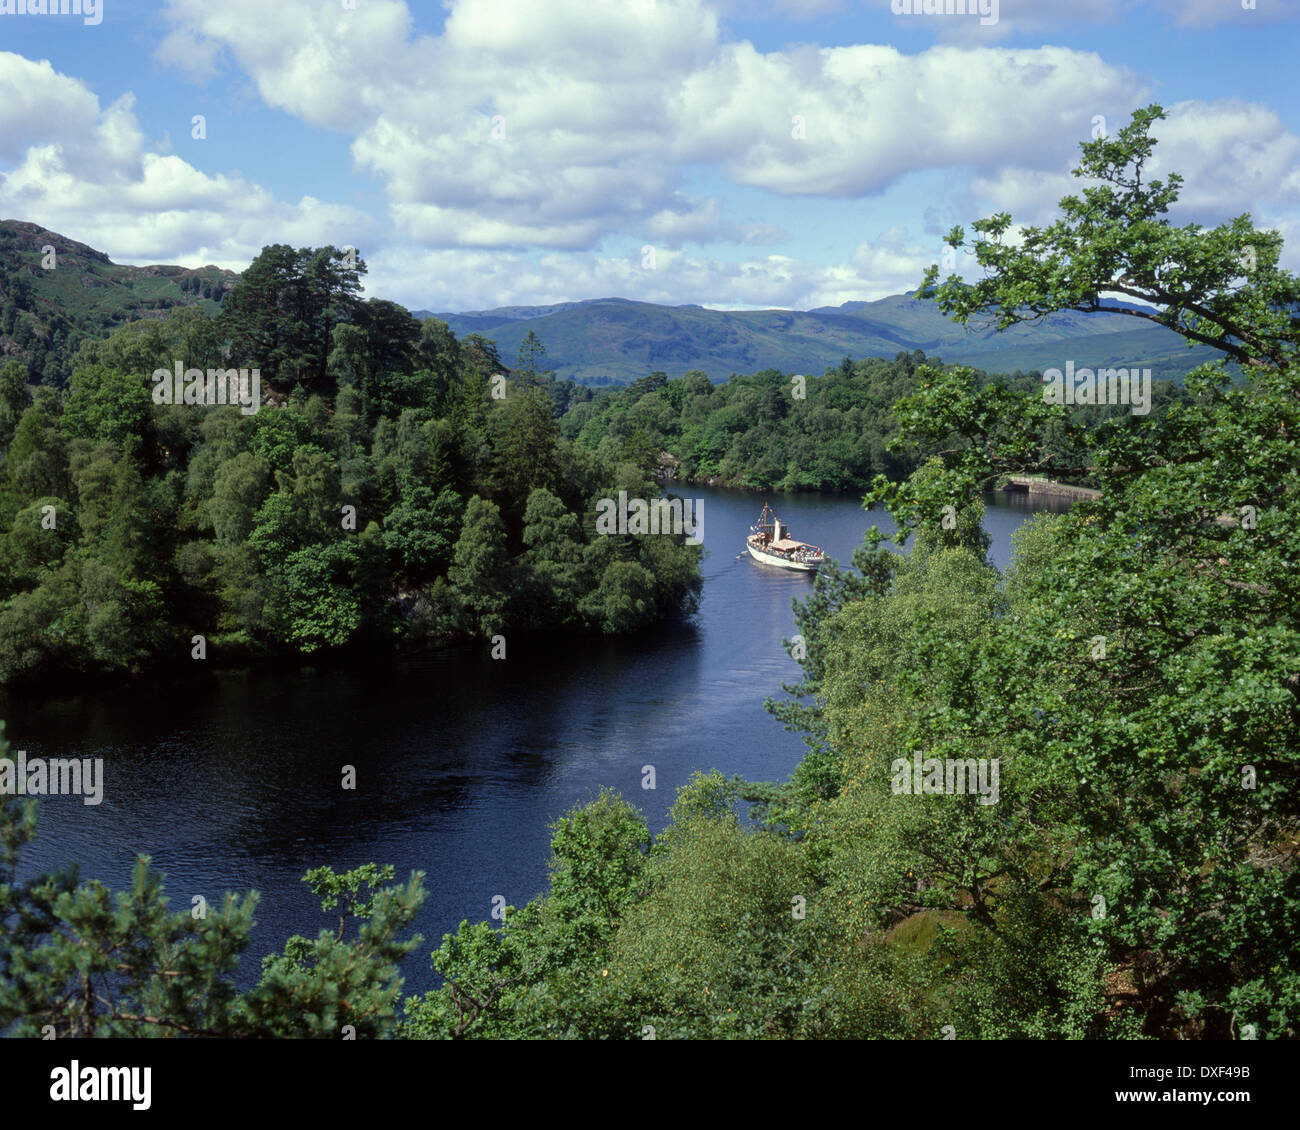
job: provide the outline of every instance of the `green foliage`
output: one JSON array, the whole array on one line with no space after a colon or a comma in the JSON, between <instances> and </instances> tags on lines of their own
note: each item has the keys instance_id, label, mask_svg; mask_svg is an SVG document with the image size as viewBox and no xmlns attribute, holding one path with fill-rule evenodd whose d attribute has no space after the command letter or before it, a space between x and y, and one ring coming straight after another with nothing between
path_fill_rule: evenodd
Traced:
<instances>
[{"instance_id":1,"label":"green foliage","mask_svg":"<svg viewBox=\"0 0 1300 1130\"><path fill-rule=\"evenodd\" d=\"M1300 407L1295 396L1296 280L1276 266L1281 239L1240 219L1210 231L1163 220L1180 182L1146 177L1153 107L1113 139L1085 144L1080 173L1102 183L1063 203L1064 219L1008 245L1009 216L976 223L984 280L924 283L948 312L1013 322L1049 310L1097 308L1103 291L1148 298L1167 326L1244 364L1240 381L1220 366L1197 371L1151 415L1083 414L1046 403L1032 378L997 379L901 357L893 370L846 364L811 385L808 406L783 399L780 373L735 379L721 391L695 373L675 383L660 373L556 421L544 408L546 379L492 404L484 383L501 361L488 341L466 341L456 370L445 369L450 336L434 325L413 344L419 362L450 377L417 396L348 332L328 335L355 388L341 425L321 409L284 408L283 424L205 423L201 440L224 454L146 488L146 467L73 409L71 431L48 396L27 404L10 379L4 553L14 572L0 619L0 679L56 662L108 664L148 652L158 593L142 571L152 505L208 514L218 539L171 556L195 579L221 565L268 581L268 629L303 648L340 644L364 625L367 568L386 562L389 583L421 583L421 562L452 549L413 618L489 634L510 621L630 631L698 597L698 551L667 538L591 535L593 501L618 488L644 492L650 451L669 450L692 475L707 466L749 485L876 481L866 502L887 505L911 554L890 553L873 529L846 571L830 563L795 609L803 680L769 710L806 736L810 752L788 783L755 784L697 772L680 791L667 830L652 839L639 813L608 791L553 824L550 888L493 926L465 921L431 956L443 984L397 1011L399 934L419 904L418 882L380 890L391 868L307 874L326 911L342 907L338 930L287 942L252 993L237 1000L224 977L244 944L251 903L232 900L203 927L170 916L145 865L115 907L104 889L62 875L15 883L16 853L31 834L31 813L0 797L0 1022L22 1033L132 1034L169 1027L216 1034L357 1035L456 1038L931 1038L1230 1038L1250 1023L1263 1038L1295 1038L1300 1025L1297 724L1300 621L1294 583L1300 504ZM1023 527L1005 575L988 565L979 492L1004 474L1091 479L1102 497ZM885 382L898 420L862 449L838 424L867 405ZM984 766L975 788L915 792L914 764ZM32 532L41 499L74 500L75 521L45 543ZM360 536L336 525L346 459L350 496L379 502ZM420 508L450 491L438 524L421 524ZM889 481L888 446L911 474ZM362 921L355 942L343 940L348 915Z\"/></svg>"},{"instance_id":2,"label":"green foliage","mask_svg":"<svg viewBox=\"0 0 1300 1130\"><path fill-rule=\"evenodd\" d=\"M587 1031L585 1016L600 1029L604 977L600 970L623 913L640 895L648 862L650 836L643 819L624 800L604 789L595 800L552 823L551 892L520 909L507 908L501 929L462 921L457 933L446 935L431 961L443 980L442 988L405 1002L407 1018L401 1032L409 1038L502 1038L575 1036Z\"/></svg>"},{"instance_id":3,"label":"green foliage","mask_svg":"<svg viewBox=\"0 0 1300 1130\"><path fill-rule=\"evenodd\" d=\"M503 625L510 589L506 568L507 560L505 527L496 503L474 496L466 509L461 534L455 545L452 564L448 572L448 579L468 618L468 627L486 636L494 635Z\"/></svg>"},{"instance_id":4,"label":"green foliage","mask_svg":"<svg viewBox=\"0 0 1300 1130\"><path fill-rule=\"evenodd\" d=\"M218 543L234 547L246 542L252 533L255 517L267 496L270 479L270 467L266 460L246 450L221 463L214 478L212 495L207 508L210 521Z\"/></svg>"},{"instance_id":5,"label":"green foliage","mask_svg":"<svg viewBox=\"0 0 1300 1130\"><path fill-rule=\"evenodd\" d=\"M769 370L714 386L705 374L695 371L673 381L660 372L621 389L600 394L594 406L581 402L560 419L560 429L594 450L609 436L619 443L623 457L650 473L664 452L675 465L675 474L684 479L713 479L752 489L805 490L848 490L866 487L874 474L903 475L915 465L914 456L894 457L884 445L897 426L887 412L890 403L914 387L913 372L925 355L900 353L893 362L870 360L831 370L800 385L789 375Z\"/></svg>"},{"instance_id":6,"label":"green foliage","mask_svg":"<svg viewBox=\"0 0 1300 1130\"><path fill-rule=\"evenodd\" d=\"M379 886L393 878L393 867L369 864L341 875L324 866L303 877L328 911L344 903L337 932L322 931L315 941L295 936L287 940L283 952L266 957L258 986L241 995L233 981L239 959L249 945L257 895L225 895L218 907L198 903L173 913L163 892L162 878L143 856L137 861L129 890L115 893L97 881L80 882L74 869L17 880L21 852L36 835L36 805L0 793L0 1033L20 1037L128 1037L207 1036L211 1037L382 1038L391 1034L402 986L397 964L421 942L418 935L403 938L425 896L420 872L402 886ZM348 916L359 923L355 940L343 938ZM10 753L0 728L0 758Z\"/></svg>"},{"instance_id":7,"label":"green foliage","mask_svg":"<svg viewBox=\"0 0 1300 1130\"><path fill-rule=\"evenodd\" d=\"M416 486L394 508L384 520L383 544L392 558L397 571L417 581L443 573L451 560L460 526L461 497L449 487L444 488L435 496L428 488Z\"/></svg>"},{"instance_id":8,"label":"green foliage","mask_svg":"<svg viewBox=\"0 0 1300 1130\"><path fill-rule=\"evenodd\" d=\"M232 290L220 318L189 306L80 344L66 397L47 387L30 395L21 363L0 370L0 681L137 672L175 659L192 634L204 634L227 662L254 654L299 653L521 628L623 633L697 605L699 551L673 538L603 538L590 519L596 500L621 486L654 498L657 486L562 439L555 413L584 394L540 371L493 399L488 378L504 369L492 343L473 335L461 344L442 322L420 323L397 304L355 296L365 265L340 250L267 247ZM181 357L187 367L260 368L261 408L153 404L150 374Z\"/></svg>"},{"instance_id":9,"label":"green foliage","mask_svg":"<svg viewBox=\"0 0 1300 1130\"><path fill-rule=\"evenodd\" d=\"M221 309L219 303L234 275L218 268L138 267L114 265L107 256L31 223L0 221L0 355L19 359L5 362L20 366L24 380L56 389L66 388L83 346L126 324L153 325L191 314L204 314L204 322ZM182 354L198 366L208 364L198 348ZM46 269L46 247L55 248L58 269ZM136 374L143 379L154 366L138 367ZM0 441L3 437L3 422L0 418Z\"/></svg>"},{"instance_id":10,"label":"green foliage","mask_svg":"<svg viewBox=\"0 0 1300 1130\"><path fill-rule=\"evenodd\" d=\"M1112 184L1063 203L1066 219L1010 248L997 243L1004 219L981 222L988 278L970 288L951 280L934 293L954 313L1015 313L1093 302L1099 290L1155 292L1156 278L1178 277L1179 296L1161 316L1188 336L1250 363L1240 384L1211 368L1188 377L1188 396L1162 417L1117 419L1082 440L1103 497L1022 536L1007 590L1012 615L991 617L989 630L953 649L945 631L918 625L924 652L917 679L883 673L891 701L866 695L862 675L845 668L841 696L826 695L828 723L861 773L879 775L889 747L1000 756L1004 806L1013 797L999 847L964 863L965 877L938 851L916 854L926 841L914 826L896 837L934 906L936 889L1002 923L1047 896L1059 913L1061 984L1075 951L1105 955L1105 1015L1151 1035L1227 1035L1246 1022L1279 1037L1296 1034L1296 982L1285 973L1300 893L1294 868L1281 860L1300 823L1294 789L1295 660L1300 633L1288 585L1297 527L1293 321L1278 308L1294 302L1296 281L1275 268L1276 237L1235 224L1207 232L1161 220L1179 182L1144 178L1152 110L1141 112L1115 142L1087 144L1081 172ZM871 498L886 502L904 529L921 530L944 499L971 498L980 484L1003 472L1069 473L1043 456L1042 433L1066 411L1035 396L988 398L956 374L936 381L908 406L908 432L934 436L959 425L970 442L945 453L941 470L901 487L881 483ZM1255 245L1262 267L1240 287L1242 249ZM902 892L888 894L883 873L875 895L901 910ZM1123 269L1136 283L1111 278Z\"/></svg>"},{"instance_id":11,"label":"green foliage","mask_svg":"<svg viewBox=\"0 0 1300 1130\"><path fill-rule=\"evenodd\" d=\"M265 956L260 984L237 1003L237 1023L246 1024L260 1034L280 1038L385 1038L391 1031L402 986L397 964L422 942L419 934L399 941L399 933L410 925L424 897L421 873L414 873L404 887L380 888L379 883L393 879L395 868L371 863L338 876L329 866L309 870L304 877L326 912L343 904L336 933L322 930L314 942L296 935L287 940L282 953ZM343 941L348 916L359 922L356 941Z\"/></svg>"},{"instance_id":12,"label":"green foliage","mask_svg":"<svg viewBox=\"0 0 1300 1130\"><path fill-rule=\"evenodd\" d=\"M77 367L73 372L71 392L63 414L62 426L68 435L107 442L126 454L136 454L148 436L150 411L149 385L140 379L140 373L129 373L99 365Z\"/></svg>"},{"instance_id":13,"label":"green foliage","mask_svg":"<svg viewBox=\"0 0 1300 1130\"><path fill-rule=\"evenodd\" d=\"M357 296L366 267L363 262L335 247L294 249L283 244L265 248L240 277L222 307L221 327L238 367L259 367L265 379L287 388L302 382L312 389L330 389L328 365L334 345L334 327L346 323L356 323L364 316Z\"/></svg>"},{"instance_id":14,"label":"green foliage","mask_svg":"<svg viewBox=\"0 0 1300 1130\"><path fill-rule=\"evenodd\" d=\"M1175 172L1163 180L1146 174L1156 143L1149 133L1154 123L1168 116L1157 104L1135 112L1131 121L1114 136L1081 143L1083 157L1073 174L1092 182L1081 195L1061 200L1062 218L1045 228L1024 227L1014 242L1004 240L1013 222L1005 212L974 223L975 256L986 277L971 285L955 275L938 285L938 266L930 266L922 285L948 314L963 322L975 314L996 317L999 329L1061 309L1114 311L1102 294L1120 294L1150 307L1136 315L1164 325L1190 340L1207 345L1244 364L1289 367L1297 360L1294 310L1300 298L1300 280L1278 266L1283 242L1280 232L1257 231L1246 214L1208 231L1195 223L1176 229L1165 217L1184 180ZM957 226L945 241L956 250L965 246L965 231Z\"/></svg>"},{"instance_id":15,"label":"green foliage","mask_svg":"<svg viewBox=\"0 0 1300 1130\"><path fill-rule=\"evenodd\" d=\"M628 912L616 942L612 973L615 989L625 995L660 1038L785 1038L809 1034L810 1018L817 1010L825 940L817 926L818 910L805 855L796 844L770 833L742 831L732 819L696 816L673 826L672 850L654 861L649 894ZM804 898L803 917L795 917L796 898Z\"/></svg>"},{"instance_id":16,"label":"green foliage","mask_svg":"<svg viewBox=\"0 0 1300 1130\"><path fill-rule=\"evenodd\" d=\"M352 638L361 623L361 597L356 588L356 574L361 554L356 542L343 541L294 551L271 575L276 586L283 619L280 629L283 638L305 654L324 648L340 646Z\"/></svg>"},{"instance_id":17,"label":"green foliage","mask_svg":"<svg viewBox=\"0 0 1300 1130\"><path fill-rule=\"evenodd\" d=\"M1062 205L1067 219L1010 247L997 241L1009 218L977 223L987 277L977 285L950 280L932 292L951 312L1015 319L1046 309L1088 308L1100 291L1138 292L1161 305L1164 323L1247 364L1240 382L1218 367L1196 372L1159 413L1086 418L1044 401L1034 381L989 382L966 370L917 367L917 388L898 403L897 446L935 453L901 483L880 478L865 502L887 504L911 555L887 552L873 529L847 572L829 564L795 610L804 679L771 711L807 737L810 751L788 784L756 784L698 773L680 794L669 824L608 914L575 907L565 872L499 931L464 924L434 960L452 981L409 1008L408 1034L640 1038L651 1027L657 1037L1024 1038L1230 1038L1250 1023L1263 1038L1295 1038L1300 1022L1297 750L1300 625L1294 579L1300 512L1300 416L1294 376L1296 280L1276 268L1277 238L1240 220L1215 230L1171 229L1161 217L1180 182L1142 176L1155 110L1140 112L1116 140L1087 144L1081 172L1106 184ZM1004 474L1093 477L1101 499L1025 524L1005 576L988 566L979 491ZM745 449L744 417L778 416L758 381L719 395L691 377L674 403L686 415L699 406L719 446L682 426L683 451ZM650 380L585 414L578 442L640 444L652 429L673 447L664 380ZM975 787L918 793L912 787L916 759L984 767ZM635 615L639 578L611 553L597 564L612 615ZM530 499L530 548L560 529L553 498ZM556 913L593 929L590 947L554 947ZM1239 254L1253 245L1260 261L1243 282ZM737 471L754 475L766 453L753 448ZM763 820L745 823L736 810L743 797ZM583 874L604 875L596 848ZM556 844L574 842L562 821ZM612 844L605 859L630 858Z\"/></svg>"},{"instance_id":18,"label":"green foliage","mask_svg":"<svg viewBox=\"0 0 1300 1130\"><path fill-rule=\"evenodd\" d=\"M655 618L654 577L647 568L635 561L614 560L607 565L601 577L600 585L588 603L591 613L599 622L603 630L611 634L632 631L651 622Z\"/></svg>"}]
</instances>

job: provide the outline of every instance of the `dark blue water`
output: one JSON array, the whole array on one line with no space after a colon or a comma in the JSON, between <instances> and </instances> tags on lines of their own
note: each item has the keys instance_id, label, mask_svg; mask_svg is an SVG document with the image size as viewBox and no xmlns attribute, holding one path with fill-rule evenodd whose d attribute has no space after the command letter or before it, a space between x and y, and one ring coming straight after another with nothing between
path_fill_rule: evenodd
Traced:
<instances>
[{"instance_id":1,"label":"dark blue water","mask_svg":"<svg viewBox=\"0 0 1300 1130\"><path fill-rule=\"evenodd\" d=\"M22 876L77 860L84 876L125 888L136 854L148 854L162 872L175 910L202 894L212 905L226 891L261 891L253 944L242 965L241 983L256 980L259 958L292 935L334 926L300 879L307 869L327 863L340 871L370 861L395 864L399 878L422 869L429 893L417 926L426 940L406 964L407 990L423 990L435 983L426 955L463 919L488 919L496 894L519 906L545 888L550 821L609 785L623 792L658 831L679 787L695 768L769 781L789 776L805 747L764 711L763 700L799 674L780 641L794 633L791 599L809 592L811 578L736 558L764 500L754 495L693 486L678 493L703 500L705 594L697 617L634 640L525 646L507 641L507 658L493 662L486 647L448 650L402 664L316 674L289 665L281 672L224 676L195 690L163 691L146 687L109 699L0 700L11 745L33 757L103 757L106 781L103 804L86 807L79 797L50 797L41 802L37 840L25 854ZM855 497L792 495L772 500L794 537L819 544L845 566L869 524L893 532L887 515L864 513ZM1012 532L1030 511L1026 496L989 496L985 524L993 536L992 561L1006 566ZM341 789L343 766L355 766L357 789ZM646 765L655 766L656 790L641 788Z\"/></svg>"}]
</instances>

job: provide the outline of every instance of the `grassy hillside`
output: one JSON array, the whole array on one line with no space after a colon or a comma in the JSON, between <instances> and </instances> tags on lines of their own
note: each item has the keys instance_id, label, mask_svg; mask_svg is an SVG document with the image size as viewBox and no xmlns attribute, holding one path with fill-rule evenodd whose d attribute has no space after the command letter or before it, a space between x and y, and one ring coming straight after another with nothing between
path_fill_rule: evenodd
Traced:
<instances>
[{"instance_id":1,"label":"grassy hillside","mask_svg":"<svg viewBox=\"0 0 1300 1130\"><path fill-rule=\"evenodd\" d=\"M83 339L103 337L115 327L143 318L162 317L172 307L198 304L209 313L219 312L221 299L238 277L235 273L210 266L194 269L172 266L133 267L115 264L103 253L29 222L0 220L0 355L24 360L32 380L62 386L67 380L71 358Z\"/></svg>"}]
</instances>

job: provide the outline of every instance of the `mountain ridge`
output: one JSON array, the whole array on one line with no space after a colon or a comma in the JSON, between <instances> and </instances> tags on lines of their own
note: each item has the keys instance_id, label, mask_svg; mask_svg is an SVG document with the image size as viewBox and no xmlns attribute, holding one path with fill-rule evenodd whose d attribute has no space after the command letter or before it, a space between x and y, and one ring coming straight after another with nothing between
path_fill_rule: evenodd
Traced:
<instances>
[{"instance_id":1,"label":"mountain ridge","mask_svg":"<svg viewBox=\"0 0 1300 1130\"><path fill-rule=\"evenodd\" d=\"M1065 311L997 333L990 325L962 326L945 317L932 302L897 295L805 310L715 310L695 304L667 305L616 297L456 312L411 311L417 317L434 317L446 322L459 338L475 332L495 341L505 364L513 365L521 343L532 330L547 349L543 364L558 376L589 384L629 383L659 370L674 378L699 369L716 381L768 369L813 375L839 364L844 357L893 359L899 352L924 352L928 357L997 372L1033 371L1074 361L1077 366L1150 367L1155 378L1179 379L1195 365L1220 355L1204 345L1190 350L1182 337L1166 328L1122 314ZM28 221L0 220L0 356L24 360L35 379L66 385L74 352L83 339L102 336L127 321L162 316L175 306L196 305L213 315L240 275L215 266L117 265L103 252Z\"/></svg>"},{"instance_id":2,"label":"mountain ridge","mask_svg":"<svg viewBox=\"0 0 1300 1130\"><path fill-rule=\"evenodd\" d=\"M999 332L991 325L962 326L943 315L932 302L898 295L807 310L715 310L693 305L663 305L618 297L460 312L412 311L418 317L433 317L446 322L459 337L474 332L495 340L504 360L512 359L531 330L547 349L545 365L559 376L582 382L633 381L657 369L674 378L699 368L715 380L768 368L816 374L844 358L893 357L899 352L921 351L932 357L994 371L1036 371L1073 360L1077 366L1134 366L1153 369L1153 377L1179 379L1194 367L1220 355L1209 347L1191 347L1173 330L1123 314L1064 311ZM1141 310L1136 303L1114 303Z\"/></svg>"},{"instance_id":3,"label":"mountain ridge","mask_svg":"<svg viewBox=\"0 0 1300 1130\"><path fill-rule=\"evenodd\" d=\"M158 264L139 267L114 263L106 253L28 221L0 220L0 363L15 358L25 362L33 378L58 387L69 380L72 356L83 340L104 336L126 322L165 315L173 307L198 305L212 315L220 310L220 299L235 285L236 273L211 265L195 268Z\"/></svg>"}]
</instances>

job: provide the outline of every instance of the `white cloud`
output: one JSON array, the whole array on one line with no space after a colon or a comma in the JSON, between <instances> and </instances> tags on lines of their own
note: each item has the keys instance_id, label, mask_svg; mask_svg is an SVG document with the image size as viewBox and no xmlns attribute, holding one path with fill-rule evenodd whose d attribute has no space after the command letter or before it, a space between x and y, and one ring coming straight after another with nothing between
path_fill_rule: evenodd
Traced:
<instances>
[{"instance_id":1,"label":"white cloud","mask_svg":"<svg viewBox=\"0 0 1300 1130\"><path fill-rule=\"evenodd\" d=\"M416 309L468 310L510 305L534 305L612 296L673 305L691 303L732 308L805 308L880 297L915 289L937 249L907 239L901 232L889 231L855 247L844 263L828 265L774 253L733 262L657 247L654 269L643 268L639 249L624 256L554 252L538 255L499 251L448 249L413 252L389 249L369 257L368 293L385 295Z\"/></svg>"},{"instance_id":2,"label":"white cloud","mask_svg":"<svg viewBox=\"0 0 1300 1130\"><path fill-rule=\"evenodd\" d=\"M883 46L797 47L763 54L749 42L723 42L715 11L697 0L591 5L585 0L452 0L442 35L412 39L403 4L379 0L353 11L325 11L306 0L288 0L262 19L263 0L233 0L217 7L200 0L173 0L170 15L178 36L225 50L247 71L266 101L316 124L355 132L353 159L384 182L392 220L402 235L428 246L595 248L604 236L714 240L735 237L724 210L689 199L681 189L684 164L717 168L735 182L789 195L855 196L880 191L911 170L967 165L992 170L1001 164L1062 159L1100 105L1131 104L1140 91L1137 77L1091 54L1055 47L1015 50L940 46L911 57Z\"/></svg>"},{"instance_id":3,"label":"white cloud","mask_svg":"<svg viewBox=\"0 0 1300 1130\"><path fill-rule=\"evenodd\" d=\"M227 55L255 81L259 95L267 105L284 110L313 124L353 132L373 120L375 108L385 89L400 86L418 77L417 46L409 41L411 16L402 0L366 0L350 10L337 3L312 3L306 0L270 4L262 0L235 0L214 5L208 0L171 0L163 15L172 28L155 52L156 59L201 82L213 78Z\"/></svg>"},{"instance_id":4,"label":"white cloud","mask_svg":"<svg viewBox=\"0 0 1300 1130\"><path fill-rule=\"evenodd\" d=\"M48 62L35 63L13 53L0 53L0 158L12 163L8 171L0 171L0 214L29 220L110 253L120 261L210 263L242 270L274 233L277 239L302 244L343 243L339 233L349 233L355 242L374 225L355 209L306 197L294 203L279 201L268 191L239 177L204 174L182 159L147 150L134 113L134 98L127 93L104 109L81 81L56 72Z\"/></svg>"},{"instance_id":5,"label":"white cloud","mask_svg":"<svg viewBox=\"0 0 1300 1130\"><path fill-rule=\"evenodd\" d=\"M942 0L879 0L882 7L893 13L894 26L901 29L920 28L941 39L956 42L992 44L1010 35L1034 35L1067 26L1114 23L1125 10L1133 7L1133 0L967 0L963 3L954 3L952 14L942 10L948 5ZM939 9L935 14L926 13L929 6Z\"/></svg>"},{"instance_id":6,"label":"white cloud","mask_svg":"<svg viewBox=\"0 0 1300 1130\"><path fill-rule=\"evenodd\" d=\"M1300 203L1300 140L1288 130L1277 114L1266 107L1236 99L1210 104L1194 100L1171 106L1169 120L1156 123L1152 132L1161 141L1154 155L1153 172L1162 177L1174 169L1185 178L1179 206L1202 222L1217 222L1257 207L1280 207Z\"/></svg>"},{"instance_id":7,"label":"white cloud","mask_svg":"<svg viewBox=\"0 0 1300 1130\"><path fill-rule=\"evenodd\" d=\"M1212 103L1190 101L1168 106L1168 119L1154 123L1151 133L1159 141L1146 168L1147 179L1164 177L1176 170L1183 178L1179 200L1170 213L1177 223L1197 222L1210 226L1256 208L1274 211L1300 205L1300 140L1288 130L1277 114L1266 107L1237 100ZM1067 195L1080 195L1085 184L1067 171L1077 162L1077 156L1055 169L1008 167L972 182L970 190L993 210L1010 212L1020 222L1041 224L1056 214L1058 200ZM1120 123L1117 118L1110 123L1112 134Z\"/></svg>"},{"instance_id":8,"label":"white cloud","mask_svg":"<svg viewBox=\"0 0 1300 1130\"><path fill-rule=\"evenodd\" d=\"M67 159L81 166L102 169L106 174L129 176L138 157L142 139L132 112L133 98L127 94L103 110L98 99L83 82L58 74L48 60L35 62L13 53L0 51L0 161L19 161L30 145L49 142L54 133Z\"/></svg>"},{"instance_id":9,"label":"white cloud","mask_svg":"<svg viewBox=\"0 0 1300 1130\"><path fill-rule=\"evenodd\" d=\"M371 290L420 307L468 308L621 294L655 301L790 306L828 304L911 289L950 226L1005 208L1021 222L1043 222L1080 183L1068 175L1095 114L1107 114L1112 131L1148 98L1143 79L1093 53L1056 46L1007 48L961 39L909 55L889 46L793 46L774 52L727 38L719 14L743 14L738 0L719 8L698 0L448 0L441 34L416 36L408 7L399 0L365 0L352 10L311 0L171 0L157 60L203 82L237 68L266 105L338 134L359 168L382 184L391 232L382 231L354 208L308 197L289 203L242 177L207 173L144 143L129 93L104 108L86 84L15 55L0 54L0 170L0 211L36 220L128 260L210 261L241 268L267 242L367 244ZM1261 207L1284 219L1300 191L1300 148L1274 112L1245 102L1181 103L1157 130L1161 166L1184 172L1186 208L1202 221ZM882 193L913 173L946 173L942 196L918 202L915 243L897 231L858 246L837 266L788 255L742 255L740 263L685 250L688 244L768 245L786 236L775 224L732 217L722 179L776 196L862 197ZM1002 31L1046 27L1056 20L1103 22L1132 9L1129 0L1077 0L1063 5L1001 0ZM620 246L656 245L658 270L601 251L615 241ZM769 0L765 14L805 16L823 8L823 0ZM708 195L688 190L691 170L702 171Z\"/></svg>"},{"instance_id":10,"label":"white cloud","mask_svg":"<svg viewBox=\"0 0 1300 1130\"><path fill-rule=\"evenodd\" d=\"M678 152L684 160L721 160L733 180L783 193L853 196L880 191L911 171L966 166L986 168L1030 158L1040 162L1069 152L1099 106L1131 102L1142 89L1136 77L1092 54L1054 47L1034 49L966 49L942 45L909 57L891 47L867 46L764 55L747 43L725 47L717 64L691 77L686 86ZM804 138L793 136L792 119L801 116Z\"/></svg>"}]
</instances>

